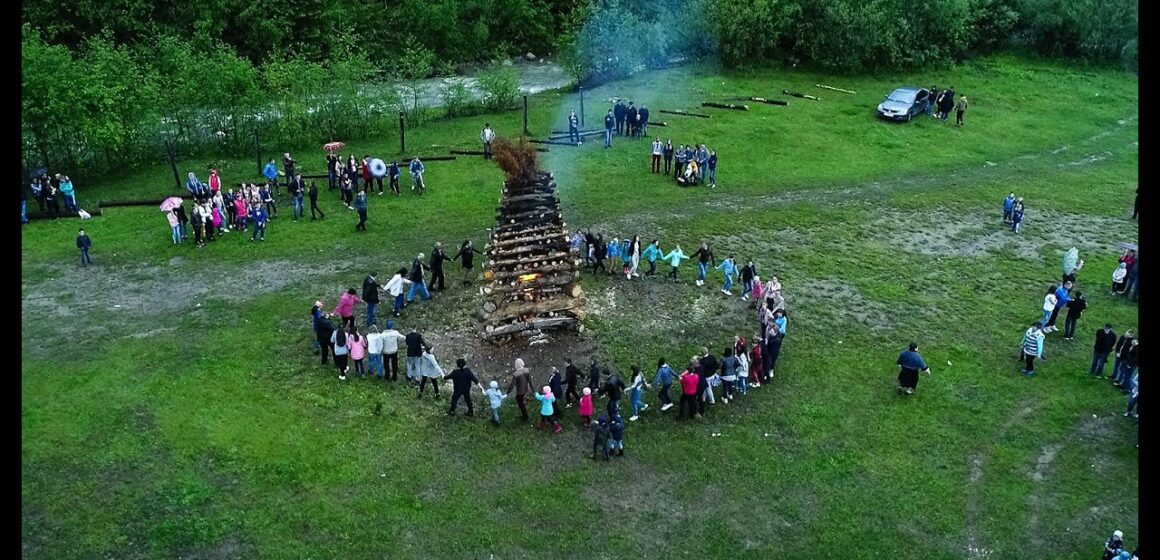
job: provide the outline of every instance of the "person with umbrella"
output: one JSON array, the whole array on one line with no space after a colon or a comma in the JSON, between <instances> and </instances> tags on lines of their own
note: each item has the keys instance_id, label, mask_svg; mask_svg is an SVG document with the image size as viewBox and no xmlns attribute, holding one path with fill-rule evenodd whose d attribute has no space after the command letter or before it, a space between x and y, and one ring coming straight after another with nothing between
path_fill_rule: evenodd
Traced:
<instances>
[{"instance_id":1,"label":"person with umbrella","mask_svg":"<svg viewBox=\"0 0 1160 560\"><path fill-rule=\"evenodd\" d=\"M918 346L916 342L911 342L906 350L901 353L896 361L900 368L898 379L900 393L908 395L913 394L917 386L919 379L919 372L931 373L930 369L925 363L918 351Z\"/></svg>"},{"instance_id":2,"label":"person with umbrella","mask_svg":"<svg viewBox=\"0 0 1160 560\"><path fill-rule=\"evenodd\" d=\"M384 161L378 158L374 158L369 161L369 166L370 172L376 182L378 189L378 193L380 196L384 194L383 179L387 172L387 167Z\"/></svg>"},{"instance_id":3,"label":"person with umbrella","mask_svg":"<svg viewBox=\"0 0 1160 560\"><path fill-rule=\"evenodd\" d=\"M180 198L176 197L169 197L163 201L159 208L161 211L166 213L166 217L171 230L172 243L175 245L181 243L181 238L180 223L176 215L175 210L182 202Z\"/></svg>"}]
</instances>

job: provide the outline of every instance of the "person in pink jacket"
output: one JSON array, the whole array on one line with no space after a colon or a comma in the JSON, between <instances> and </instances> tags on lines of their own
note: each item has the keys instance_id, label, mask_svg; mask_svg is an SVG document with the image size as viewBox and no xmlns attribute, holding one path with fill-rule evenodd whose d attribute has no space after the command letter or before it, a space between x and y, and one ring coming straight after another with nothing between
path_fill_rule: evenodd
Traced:
<instances>
[{"instance_id":1,"label":"person in pink jacket","mask_svg":"<svg viewBox=\"0 0 1160 560\"><path fill-rule=\"evenodd\" d=\"M350 359L353 361L356 372L362 380L365 378L365 359L367 352L368 344L367 337L359 333L357 326L352 324L350 328L348 339L348 344L350 351Z\"/></svg>"},{"instance_id":2,"label":"person in pink jacket","mask_svg":"<svg viewBox=\"0 0 1160 560\"><path fill-rule=\"evenodd\" d=\"M354 305L357 303L366 303L358 297L355 288L348 288L347 292L340 296L339 302L333 313L339 315L342 319L342 323L344 327L349 324L354 325Z\"/></svg>"},{"instance_id":3,"label":"person in pink jacket","mask_svg":"<svg viewBox=\"0 0 1160 560\"><path fill-rule=\"evenodd\" d=\"M248 224L248 206L243 195L238 195L235 199L233 204L236 210L237 223L235 225L235 230L241 232L247 228Z\"/></svg>"},{"instance_id":4,"label":"person in pink jacket","mask_svg":"<svg viewBox=\"0 0 1160 560\"><path fill-rule=\"evenodd\" d=\"M181 236L179 219L174 211L169 211L167 214L167 218L172 234L172 238L173 244L179 244L181 241Z\"/></svg>"},{"instance_id":5,"label":"person in pink jacket","mask_svg":"<svg viewBox=\"0 0 1160 560\"><path fill-rule=\"evenodd\" d=\"M591 388L585 387L583 390L583 395L580 400L579 409L579 413L581 417L581 426L588 426L591 422L591 418L594 408Z\"/></svg>"}]
</instances>

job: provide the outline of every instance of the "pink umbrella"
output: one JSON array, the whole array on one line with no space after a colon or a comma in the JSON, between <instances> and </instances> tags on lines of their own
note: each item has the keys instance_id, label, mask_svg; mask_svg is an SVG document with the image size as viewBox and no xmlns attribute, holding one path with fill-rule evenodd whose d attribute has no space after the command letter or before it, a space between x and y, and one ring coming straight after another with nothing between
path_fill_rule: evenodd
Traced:
<instances>
[{"instance_id":1,"label":"pink umbrella","mask_svg":"<svg viewBox=\"0 0 1160 560\"><path fill-rule=\"evenodd\" d=\"M323 150L332 152L340 149L346 146L343 142L336 141L334 142L330 142L323 145Z\"/></svg>"},{"instance_id":2,"label":"pink umbrella","mask_svg":"<svg viewBox=\"0 0 1160 560\"><path fill-rule=\"evenodd\" d=\"M164 212L168 212L174 210L177 206L181 205L183 201L180 197L169 197L162 202L160 206L160 210Z\"/></svg>"}]
</instances>

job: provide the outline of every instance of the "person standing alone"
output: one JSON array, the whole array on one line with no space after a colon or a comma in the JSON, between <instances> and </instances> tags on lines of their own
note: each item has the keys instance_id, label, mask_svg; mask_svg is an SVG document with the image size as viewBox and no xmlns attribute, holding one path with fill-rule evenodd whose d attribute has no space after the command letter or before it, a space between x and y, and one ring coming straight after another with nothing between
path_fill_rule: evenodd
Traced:
<instances>
[{"instance_id":1,"label":"person standing alone","mask_svg":"<svg viewBox=\"0 0 1160 560\"><path fill-rule=\"evenodd\" d=\"M956 113L956 122L955 126L959 127L963 126L963 116L968 107L968 101L965 95L960 95L955 105Z\"/></svg>"},{"instance_id":2,"label":"person standing alone","mask_svg":"<svg viewBox=\"0 0 1160 560\"><path fill-rule=\"evenodd\" d=\"M1117 338L1111 323L1106 323L1103 328L1095 331L1095 340L1093 348L1093 355L1092 364L1088 374L1098 377L1103 377L1104 369L1109 355L1116 345Z\"/></svg>"},{"instance_id":3,"label":"person standing alone","mask_svg":"<svg viewBox=\"0 0 1160 560\"><path fill-rule=\"evenodd\" d=\"M613 111L611 109L604 118L604 126L605 130L604 141L604 148L611 148L611 141L614 127L617 123L613 115Z\"/></svg>"},{"instance_id":4,"label":"person standing alone","mask_svg":"<svg viewBox=\"0 0 1160 560\"><path fill-rule=\"evenodd\" d=\"M92 245L91 238L86 234L85 230L80 229L76 240L76 246L80 251L80 258L82 267L87 267L91 262L89 255L89 251Z\"/></svg>"},{"instance_id":5,"label":"person standing alone","mask_svg":"<svg viewBox=\"0 0 1160 560\"><path fill-rule=\"evenodd\" d=\"M492 143L495 137L495 134L489 123L485 123L485 126L481 132L480 137L483 143L483 159L491 159L492 155L491 148Z\"/></svg>"},{"instance_id":6,"label":"person standing alone","mask_svg":"<svg viewBox=\"0 0 1160 560\"><path fill-rule=\"evenodd\" d=\"M664 147L659 138L657 136L652 144L651 171L654 175L660 173L661 163L661 159Z\"/></svg>"}]
</instances>

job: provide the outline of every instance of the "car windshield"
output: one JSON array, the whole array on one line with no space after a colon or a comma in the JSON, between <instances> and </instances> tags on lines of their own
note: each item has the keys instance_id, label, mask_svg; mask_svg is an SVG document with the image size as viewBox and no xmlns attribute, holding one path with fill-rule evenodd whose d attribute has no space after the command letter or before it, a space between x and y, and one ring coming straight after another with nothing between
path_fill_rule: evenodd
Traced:
<instances>
[{"instance_id":1,"label":"car windshield","mask_svg":"<svg viewBox=\"0 0 1160 560\"><path fill-rule=\"evenodd\" d=\"M894 91L888 96L888 100L903 103L913 103L916 93L915 91L898 89Z\"/></svg>"}]
</instances>

